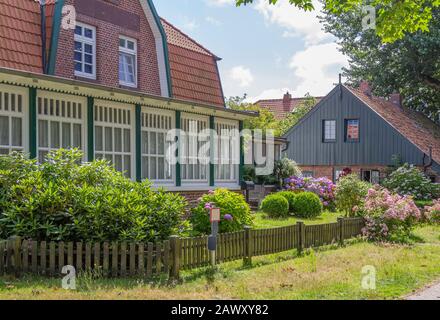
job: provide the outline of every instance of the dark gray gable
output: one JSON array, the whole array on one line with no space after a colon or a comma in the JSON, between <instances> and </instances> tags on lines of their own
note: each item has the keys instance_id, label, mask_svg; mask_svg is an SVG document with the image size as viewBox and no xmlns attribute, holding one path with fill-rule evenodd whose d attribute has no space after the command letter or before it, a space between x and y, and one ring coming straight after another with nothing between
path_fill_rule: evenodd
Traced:
<instances>
[{"instance_id":1,"label":"dark gray gable","mask_svg":"<svg viewBox=\"0 0 440 320\"><path fill-rule=\"evenodd\" d=\"M390 165L393 154L400 154L404 161L418 165L423 165L423 152L401 134L390 124L366 104L358 98L349 90L339 84L312 110L284 136L290 143L288 151L288 157L303 165L330 165L334 166L355 165ZM345 142L345 128L344 124L346 119L360 119L360 143ZM337 120L337 141L333 143L322 143L322 120Z\"/></svg>"}]
</instances>

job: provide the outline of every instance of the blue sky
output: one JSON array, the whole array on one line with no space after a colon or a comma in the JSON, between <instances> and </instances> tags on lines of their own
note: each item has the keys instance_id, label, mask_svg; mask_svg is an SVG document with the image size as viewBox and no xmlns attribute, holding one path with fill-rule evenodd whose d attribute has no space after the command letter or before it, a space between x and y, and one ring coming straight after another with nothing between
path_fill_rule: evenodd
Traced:
<instances>
[{"instance_id":1,"label":"blue sky","mask_svg":"<svg viewBox=\"0 0 440 320\"><path fill-rule=\"evenodd\" d=\"M225 97L248 94L249 100L255 101L261 98L281 98L283 93L288 90L295 96L301 97L308 92L314 95L324 95L331 90L343 65L347 63L346 58L338 51L334 38L324 33L316 15L320 12L305 13L288 4L286 0L281 0L280 5L272 6L266 4L267 0L256 0L254 5L236 8L233 0L154 0L158 13L163 17L223 59L219 64Z\"/></svg>"}]
</instances>

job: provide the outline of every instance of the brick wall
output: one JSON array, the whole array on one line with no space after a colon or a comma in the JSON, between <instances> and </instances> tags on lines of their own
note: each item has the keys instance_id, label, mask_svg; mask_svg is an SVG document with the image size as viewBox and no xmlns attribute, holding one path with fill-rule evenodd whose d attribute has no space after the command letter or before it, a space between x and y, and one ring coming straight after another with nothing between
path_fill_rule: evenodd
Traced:
<instances>
[{"instance_id":1,"label":"brick wall","mask_svg":"<svg viewBox=\"0 0 440 320\"><path fill-rule=\"evenodd\" d=\"M331 166L300 166L302 171L311 171L314 173L314 177L318 178L319 177L326 177L333 180L334 176L334 170L339 169L350 168L354 174L355 173L360 174L362 170L376 170L380 171L380 175L381 179L385 178L386 174L387 166L380 165L374 166L376 165L366 165L364 166L339 166L335 167Z\"/></svg>"},{"instance_id":2,"label":"brick wall","mask_svg":"<svg viewBox=\"0 0 440 320\"><path fill-rule=\"evenodd\" d=\"M119 82L119 36L121 35L136 39L138 47L138 88L132 90L139 90L145 93L157 95L161 95L159 72L155 40L154 36L144 12L140 4L139 0L120 0L116 6L119 9L128 11L140 17L140 32L138 32L104 21L82 14L77 14L77 21L97 27L96 28L97 37L96 42L97 59L96 74L96 81L82 78L76 78L74 75L74 31L61 28L60 30L55 75L63 77L94 82L108 86L115 87L120 87ZM66 0L65 5L75 5L75 0ZM105 3L106 5L115 6L108 1L99 1Z\"/></svg>"}]
</instances>

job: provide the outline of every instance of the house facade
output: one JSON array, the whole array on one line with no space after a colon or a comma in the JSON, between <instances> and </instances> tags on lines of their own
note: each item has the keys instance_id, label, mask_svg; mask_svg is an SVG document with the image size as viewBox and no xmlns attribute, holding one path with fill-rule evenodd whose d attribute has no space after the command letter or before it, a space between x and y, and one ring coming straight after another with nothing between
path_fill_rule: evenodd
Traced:
<instances>
[{"instance_id":1,"label":"house facade","mask_svg":"<svg viewBox=\"0 0 440 320\"><path fill-rule=\"evenodd\" d=\"M365 180L373 183L377 183L386 176L389 166L393 164L393 158L397 157L404 163L409 163L422 169L435 181L440 182L440 127L419 113L405 109L402 105L400 94L395 94L387 99L374 97L368 84L364 82L359 89L350 88L341 84L337 86L325 97L295 126L285 136L290 145L286 155L297 162L301 167L305 176L326 177L336 181L344 169L348 168L357 173Z\"/></svg>"},{"instance_id":2,"label":"house facade","mask_svg":"<svg viewBox=\"0 0 440 320\"><path fill-rule=\"evenodd\" d=\"M42 162L50 150L75 147L83 151L85 160L106 159L129 177L139 181L149 178L155 186L182 193L190 199L197 198L209 189L224 187L239 191L244 157L240 147L243 142L237 135L245 120L255 115L250 113L233 111L225 108L221 83L217 63L220 59L167 21L159 17L151 0L68 0L46 1L46 5L30 0L0 0L0 43L0 153L5 154L16 150L25 152ZM219 134L206 137L212 147L206 157L210 159L222 159L221 163L201 161L197 152L202 142L199 137L208 128ZM177 163L171 163L168 146L176 142ZM181 130L187 134L169 138L169 131ZM76 22L72 27L68 17L74 9Z\"/></svg>"}]
</instances>

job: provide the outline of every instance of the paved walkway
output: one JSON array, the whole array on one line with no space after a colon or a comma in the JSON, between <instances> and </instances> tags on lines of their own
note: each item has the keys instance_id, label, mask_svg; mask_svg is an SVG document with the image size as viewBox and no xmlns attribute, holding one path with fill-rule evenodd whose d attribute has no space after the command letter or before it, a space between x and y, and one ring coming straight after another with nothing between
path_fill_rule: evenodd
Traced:
<instances>
[{"instance_id":1,"label":"paved walkway","mask_svg":"<svg viewBox=\"0 0 440 320\"><path fill-rule=\"evenodd\" d=\"M440 301L440 282L438 283L426 288L419 292L407 297L407 300L436 300Z\"/></svg>"}]
</instances>

